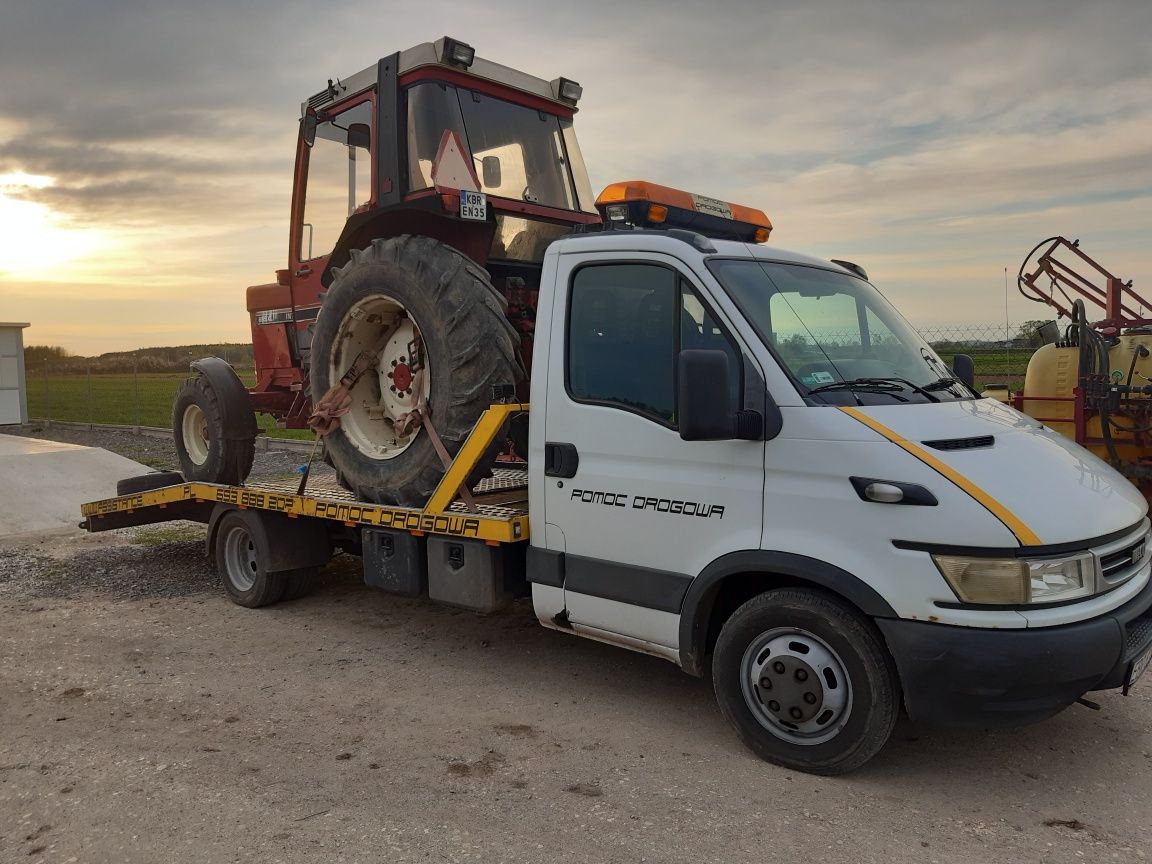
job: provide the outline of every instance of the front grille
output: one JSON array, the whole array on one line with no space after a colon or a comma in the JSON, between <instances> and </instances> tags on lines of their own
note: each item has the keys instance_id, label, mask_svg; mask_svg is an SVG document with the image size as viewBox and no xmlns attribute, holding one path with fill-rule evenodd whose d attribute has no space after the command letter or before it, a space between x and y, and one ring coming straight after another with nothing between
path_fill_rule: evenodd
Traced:
<instances>
[{"instance_id":1,"label":"front grille","mask_svg":"<svg viewBox=\"0 0 1152 864\"><path fill-rule=\"evenodd\" d=\"M1119 550L1100 557L1101 569L1105 579L1110 581L1123 571L1133 566L1138 566L1144 558L1145 537Z\"/></svg>"},{"instance_id":2,"label":"front grille","mask_svg":"<svg viewBox=\"0 0 1152 864\"><path fill-rule=\"evenodd\" d=\"M926 446L943 451L950 451L989 447L994 445L994 436L989 435L966 438L944 439L921 442Z\"/></svg>"},{"instance_id":3,"label":"front grille","mask_svg":"<svg viewBox=\"0 0 1152 864\"><path fill-rule=\"evenodd\" d=\"M1134 576L1147 564L1149 557L1149 524L1146 519L1136 530L1109 543L1095 547L1091 550L1096 556L1102 581L1101 590L1115 588Z\"/></svg>"}]
</instances>

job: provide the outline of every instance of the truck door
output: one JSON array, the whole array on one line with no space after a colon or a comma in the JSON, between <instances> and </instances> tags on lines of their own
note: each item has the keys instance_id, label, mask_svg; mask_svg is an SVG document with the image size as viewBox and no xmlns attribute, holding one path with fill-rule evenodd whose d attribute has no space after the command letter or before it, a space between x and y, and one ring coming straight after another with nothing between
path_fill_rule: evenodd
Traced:
<instances>
[{"instance_id":1,"label":"truck door","mask_svg":"<svg viewBox=\"0 0 1152 864\"><path fill-rule=\"evenodd\" d=\"M715 315L704 291L685 265L666 256L651 254L623 262L611 256L560 256L551 320L545 424L545 544L562 545L564 602L570 625L602 638L648 643L657 654L677 649L680 604L691 580L710 562L729 551L759 548L762 529L764 446L762 441L683 441L677 429L676 382L678 352L685 348L721 349L728 353L734 399L741 393L745 352Z\"/></svg>"}]
</instances>

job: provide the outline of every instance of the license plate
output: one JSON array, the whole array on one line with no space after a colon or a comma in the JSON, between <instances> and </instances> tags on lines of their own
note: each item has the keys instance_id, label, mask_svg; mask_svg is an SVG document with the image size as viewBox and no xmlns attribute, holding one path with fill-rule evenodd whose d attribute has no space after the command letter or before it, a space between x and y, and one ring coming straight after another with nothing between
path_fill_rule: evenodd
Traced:
<instances>
[{"instance_id":1,"label":"license plate","mask_svg":"<svg viewBox=\"0 0 1152 864\"><path fill-rule=\"evenodd\" d=\"M484 193L460 190L460 217L465 220L486 221L487 217L486 197Z\"/></svg>"},{"instance_id":2,"label":"license plate","mask_svg":"<svg viewBox=\"0 0 1152 864\"><path fill-rule=\"evenodd\" d=\"M1125 695L1129 690L1148 669L1152 660L1152 647L1149 647L1132 662L1124 689Z\"/></svg>"}]
</instances>

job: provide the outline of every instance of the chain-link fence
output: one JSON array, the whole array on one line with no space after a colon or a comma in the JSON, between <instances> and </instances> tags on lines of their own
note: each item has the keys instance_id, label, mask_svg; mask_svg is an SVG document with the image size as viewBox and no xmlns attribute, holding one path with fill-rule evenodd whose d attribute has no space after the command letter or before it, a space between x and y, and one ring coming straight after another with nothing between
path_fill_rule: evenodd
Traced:
<instances>
[{"instance_id":1,"label":"chain-link fence","mask_svg":"<svg viewBox=\"0 0 1152 864\"><path fill-rule=\"evenodd\" d=\"M1002 324L925 327L918 328L920 335L934 348L944 361L951 364L954 354L967 354L973 357L977 389L981 390L990 383L1006 383L1014 392L1022 389L1028 362L1040 344L1039 338L1028 325L1007 325Z\"/></svg>"},{"instance_id":2,"label":"chain-link fence","mask_svg":"<svg viewBox=\"0 0 1152 864\"><path fill-rule=\"evenodd\" d=\"M989 384L1005 384L1015 391L1022 388L1028 362L1041 342L1031 326L1039 322L1006 326L1002 324L919 327L919 333L950 366L955 354L968 354L974 360L976 387L982 390ZM775 330L775 344L782 359L794 369L802 369L813 362L825 366L827 360L839 357L884 359L900 355L899 337L874 321L865 336L860 327L813 329L795 321L791 330ZM862 339L867 339L868 349L862 348ZM883 374L871 370L868 374ZM842 375L850 374L840 369Z\"/></svg>"},{"instance_id":3,"label":"chain-link fence","mask_svg":"<svg viewBox=\"0 0 1152 864\"><path fill-rule=\"evenodd\" d=\"M82 358L54 358L26 363L29 413L33 419L133 426L169 427L171 420L171 407L177 389L188 376L188 362L199 357L186 349L151 350L144 352L92 359ZM949 364L954 354L963 353L973 356L978 390L990 383L1005 383L1015 390L1021 388L1028 361L1039 342L1021 326L1003 324L924 327L918 331ZM250 346L226 346L212 352L233 364L242 380L249 386L255 381ZM268 417L261 417L261 425L270 433L295 437L301 434L276 430Z\"/></svg>"},{"instance_id":4,"label":"chain-link fence","mask_svg":"<svg viewBox=\"0 0 1152 864\"><path fill-rule=\"evenodd\" d=\"M158 372L140 369L138 365L125 372L98 371L88 364L78 369L75 363L60 364L45 361L37 366L26 364L27 389L29 414L33 419L117 425L167 427L171 422L171 408L177 389L188 376L188 372Z\"/></svg>"}]
</instances>

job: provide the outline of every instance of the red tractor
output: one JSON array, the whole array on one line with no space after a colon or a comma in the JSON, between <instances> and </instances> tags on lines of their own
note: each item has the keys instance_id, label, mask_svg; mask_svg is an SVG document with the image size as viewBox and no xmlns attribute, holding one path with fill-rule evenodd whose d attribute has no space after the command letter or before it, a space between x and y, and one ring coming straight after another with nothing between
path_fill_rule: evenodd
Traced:
<instances>
[{"instance_id":1,"label":"red tractor","mask_svg":"<svg viewBox=\"0 0 1152 864\"><path fill-rule=\"evenodd\" d=\"M477 57L472 46L447 37L385 57L357 75L330 83L302 105L293 187L287 269L278 270L276 282L247 288L256 374L256 385L247 390L230 366L215 357L196 361L174 404L172 425L185 478L238 485L245 480L253 460L257 412L271 414L283 428L322 428L327 458L349 490L373 502L422 505L443 473L443 455L455 453L498 387L525 397L542 258L550 241L600 220L572 125L581 86L563 77L549 82Z\"/></svg>"}]
</instances>

